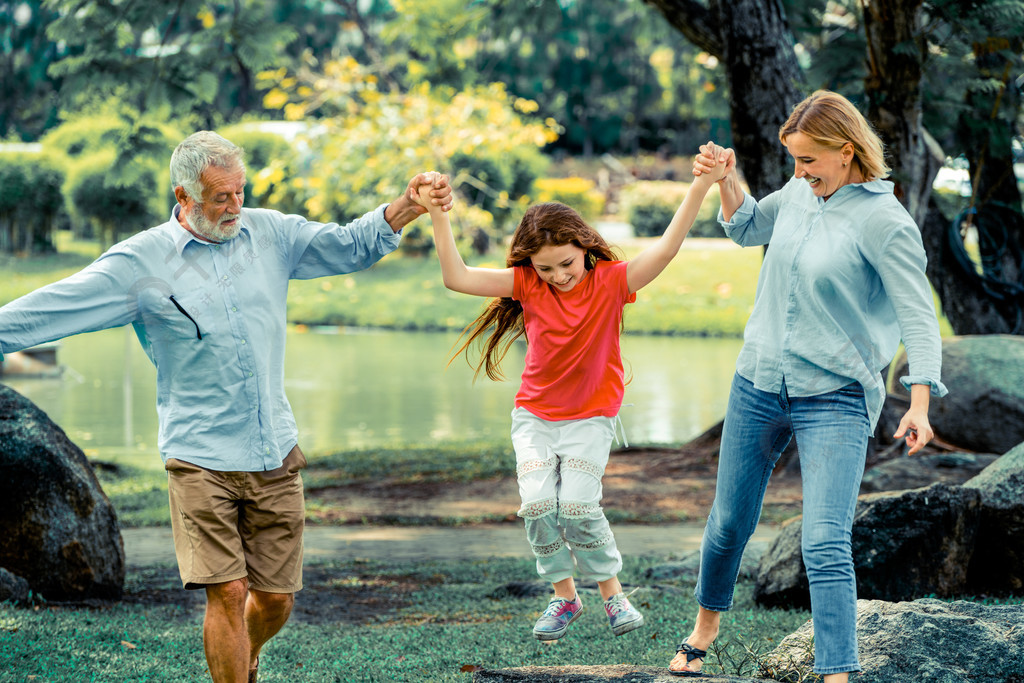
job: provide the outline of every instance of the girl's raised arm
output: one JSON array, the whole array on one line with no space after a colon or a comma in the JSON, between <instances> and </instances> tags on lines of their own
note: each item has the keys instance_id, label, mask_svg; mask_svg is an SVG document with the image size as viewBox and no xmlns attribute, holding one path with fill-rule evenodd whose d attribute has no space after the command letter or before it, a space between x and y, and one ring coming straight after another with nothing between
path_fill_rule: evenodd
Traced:
<instances>
[{"instance_id":1,"label":"girl's raised arm","mask_svg":"<svg viewBox=\"0 0 1024 683\"><path fill-rule=\"evenodd\" d=\"M464 262L456 246L448 214L439 207L431 203L429 193L432 185L421 185L419 192L418 202L428 210L432 221L434 240L445 286L451 290L472 295L487 297L511 297L513 293L514 272L509 267L503 269L468 267Z\"/></svg>"},{"instance_id":2,"label":"girl's raised arm","mask_svg":"<svg viewBox=\"0 0 1024 683\"><path fill-rule=\"evenodd\" d=\"M685 197L662 236L653 244L627 263L627 282L630 293L634 293L651 282L659 275L678 252L685 237L691 229L704 198L712 183L721 178L726 166L721 163L707 171L695 177L688 189Z\"/></svg>"}]
</instances>

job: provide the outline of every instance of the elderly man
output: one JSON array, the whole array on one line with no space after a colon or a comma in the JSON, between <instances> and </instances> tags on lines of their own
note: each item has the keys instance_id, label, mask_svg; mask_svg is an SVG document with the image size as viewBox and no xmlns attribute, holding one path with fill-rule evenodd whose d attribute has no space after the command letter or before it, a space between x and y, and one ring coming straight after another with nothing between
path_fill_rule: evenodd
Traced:
<instances>
[{"instance_id":1,"label":"elderly man","mask_svg":"<svg viewBox=\"0 0 1024 683\"><path fill-rule=\"evenodd\" d=\"M159 448L167 470L172 527L179 569L185 588L205 588L204 648L211 675L216 683L255 682L260 649L286 623L301 584L304 501L300 473L306 461L297 444L297 427L283 387L287 281L365 270L398 246L401 228L426 210L411 199L419 185L433 181L430 201L448 211L452 205L448 177L416 175L402 196L346 225L323 224L269 210L242 208L246 173L241 149L215 133L204 131L188 136L173 152L169 169L177 203L169 220L119 243L81 272L25 296L0 309L0 355L78 333L133 323L138 339L157 369L157 407L160 429Z\"/></svg>"}]
</instances>

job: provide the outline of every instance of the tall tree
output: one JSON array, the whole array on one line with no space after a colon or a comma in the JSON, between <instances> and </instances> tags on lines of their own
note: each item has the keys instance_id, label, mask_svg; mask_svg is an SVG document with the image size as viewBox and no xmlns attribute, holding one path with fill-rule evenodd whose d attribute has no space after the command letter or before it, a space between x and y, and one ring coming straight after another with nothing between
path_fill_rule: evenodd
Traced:
<instances>
[{"instance_id":1,"label":"tall tree","mask_svg":"<svg viewBox=\"0 0 1024 683\"><path fill-rule=\"evenodd\" d=\"M46 25L56 16L45 8L41 0L0 0L0 137L14 136L27 141L34 140L45 130L57 122L57 91L60 83L52 81L47 75L47 67L61 56L62 48L46 39Z\"/></svg>"},{"instance_id":2,"label":"tall tree","mask_svg":"<svg viewBox=\"0 0 1024 683\"><path fill-rule=\"evenodd\" d=\"M260 99L255 88L254 73L275 64L286 45L297 36L292 26L273 21L270 6L259 0L236 0L232 3L212 4L199 0L149 0L145 2L108 2L100 0L46 0L46 6L59 16L47 26L50 40L67 46L68 55L48 68L51 77L63 79L62 96L72 102L107 97L115 93L141 112L170 104L179 113L197 114L204 125L210 126L223 116L230 116L259 107Z\"/></svg>"},{"instance_id":3,"label":"tall tree","mask_svg":"<svg viewBox=\"0 0 1024 683\"><path fill-rule=\"evenodd\" d=\"M816 80L834 88L833 80L848 84L850 73L863 72L863 87L852 86L854 99L863 94L868 115L887 144L898 196L921 227L929 260L929 277L944 303L944 310L956 333L1024 333L1024 218L1021 213L1021 197L1013 171L1011 143L1019 122L1024 4L1019 0L994 0L985 4L970 0L849 0L802 4L803 22L820 21L827 12L845 14L841 27L824 40L819 54L828 54L825 44L838 35L863 32L864 54L861 70L848 62L849 49L841 51L842 67L823 80L820 60ZM964 154L970 162L973 190L971 219L979 237L981 264L972 264L963 245L966 231L944 218L932 196L932 185L944 151L924 126L924 101L937 96L923 92L927 83L949 89L950 73L966 67L973 71L956 81L964 85L956 107L946 107L937 117L936 125L951 134L939 136L950 155ZM706 6L685 0L645 0L660 9L687 38L711 51L717 46L708 36L718 36L723 44L740 46L750 41L750 27L762 34L761 45L789 41L790 27L778 3L764 3L769 20L752 18L761 2L734 3L725 10L713 0ZM733 126L746 126L765 145L777 145L775 113L762 114L743 91L732 91ZM732 87L751 71L746 53L721 50ZM763 168L748 168L748 154L740 146L740 129L733 131L747 178L756 196ZM729 10L750 20L736 33L728 21ZM742 113L759 120L771 118L773 126L751 126ZM800 97L781 100L787 110ZM764 191L782 184L777 179L768 181ZM764 87L774 90L774 80L760 80ZM821 30L820 26L804 25L804 31Z\"/></svg>"},{"instance_id":4,"label":"tall tree","mask_svg":"<svg viewBox=\"0 0 1024 683\"><path fill-rule=\"evenodd\" d=\"M709 0L706 4L696 0L644 0L663 13L668 21L693 43L719 59L725 68L730 95L730 108L734 146L743 166L744 177L754 195L760 197L783 185L791 174L788 156L778 140L778 130L788 117L792 108L803 96L804 77L798 62L785 12L781 3L758 0Z\"/></svg>"}]
</instances>

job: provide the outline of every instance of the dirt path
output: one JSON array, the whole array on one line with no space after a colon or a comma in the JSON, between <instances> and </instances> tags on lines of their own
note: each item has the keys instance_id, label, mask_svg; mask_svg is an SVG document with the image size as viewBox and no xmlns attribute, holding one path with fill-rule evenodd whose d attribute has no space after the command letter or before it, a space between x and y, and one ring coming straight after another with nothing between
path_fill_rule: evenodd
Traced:
<instances>
[{"instance_id":1,"label":"dirt path","mask_svg":"<svg viewBox=\"0 0 1024 683\"><path fill-rule=\"evenodd\" d=\"M399 483L385 478L377 481L307 490L312 516L319 522L329 524L380 523L430 524L516 522L520 500L514 476L466 483ZM603 507L612 521L652 523L699 522L705 520L714 496L718 441L716 433L709 433L679 449L630 448L613 451L604 479ZM779 522L799 513L801 497L799 477L780 473L773 476L766 496L763 522Z\"/></svg>"}]
</instances>

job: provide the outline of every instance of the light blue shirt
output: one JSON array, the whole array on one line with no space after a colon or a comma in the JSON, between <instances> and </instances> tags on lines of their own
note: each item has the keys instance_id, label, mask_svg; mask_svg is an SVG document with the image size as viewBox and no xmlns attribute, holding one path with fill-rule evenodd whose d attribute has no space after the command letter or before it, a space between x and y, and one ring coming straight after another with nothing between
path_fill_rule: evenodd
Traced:
<instances>
[{"instance_id":1,"label":"light blue shirt","mask_svg":"<svg viewBox=\"0 0 1024 683\"><path fill-rule=\"evenodd\" d=\"M770 243L761 267L753 311L744 332L744 344L737 362L737 372L763 391L778 393L784 382L789 395L797 397L819 395L857 381L863 386L872 432L877 422L886 394L881 371L889 365L902 338L907 352L910 375L899 378L903 385L928 384L934 396L944 396L948 389L940 382L941 342L931 289L925 273L926 257L918 227L893 194L893 183L881 180L843 186L826 201L815 196L806 180L794 178L780 190L757 202L748 194L729 222L718 216L728 236L743 247Z\"/></svg>"},{"instance_id":2,"label":"light blue shirt","mask_svg":"<svg viewBox=\"0 0 1024 683\"><path fill-rule=\"evenodd\" d=\"M0 308L0 355L79 333L132 324L140 343L157 370L157 403L160 457L178 459L218 471L265 471L277 468L297 442L298 429L283 387L288 279L307 279L362 270L397 248L400 238L384 219L384 205L345 226L334 223L323 224L269 210L242 209L240 234L221 246L201 241L179 225L176 206L169 220L117 244L81 272L29 294Z\"/></svg>"}]
</instances>

